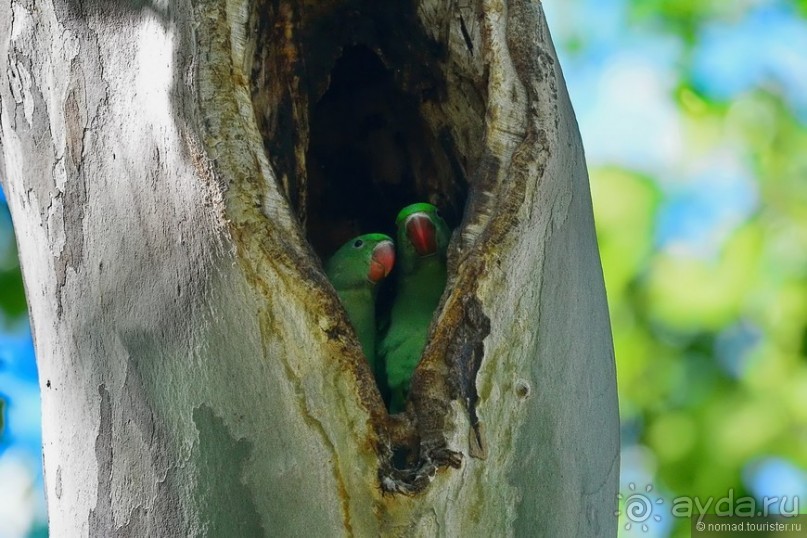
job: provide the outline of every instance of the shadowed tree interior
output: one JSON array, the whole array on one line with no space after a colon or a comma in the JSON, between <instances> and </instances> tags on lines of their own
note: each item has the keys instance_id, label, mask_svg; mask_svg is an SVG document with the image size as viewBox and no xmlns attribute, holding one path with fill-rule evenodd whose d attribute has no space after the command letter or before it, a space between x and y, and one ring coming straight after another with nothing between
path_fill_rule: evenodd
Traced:
<instances>
[{"instance_id":1,"label":"shadowed tree interior","mask_svg":"<svg viewBox=\"0 0 807 538\"><path fill-rule=\"evenodd\" d=\"M268 2L256 8L260 43L273 44L257 51L253 75L253 102L273 168L316 253L324 260L345 241L360 233L379 232L393 235L396 213L407 204L426 200L438 206L451 227L460 224L468 188L465 171L468 164L459 156L448 129L437 129L424 116L424 103L438 104L445 100L445 83L439 64L444 49L425 35L409 2L392 5L350 1L325 4L301 2ZM284 76L293 84L281 84Z\"/></svg>"},{"instance_id":2,"label":"shadowed tree interior","mask_svg":"<svg viewBox=\"0 0 807 538\"><path fill-rule=\"evenodd\" d=\"M456 226L460 218L466 187L454 174L447 155L421 116L417 98L396 88L393 77L377 55L364 45L358 45L345 50L334 66L328 89L313 109L307 166L309 182L307 233L317 252L325 256L349 238L362 233L379 231L395 236L394 220L397 213L404 205L427 200L439 207L452 226Z\"/></svg>"},{"instance_id":3,"label":"shadowed tree interior","mask_svg":"<svg viewBox=\"0 0 807 538\"><path fill-rule=\"evenodd\" d=\"M447 108L448 96L445 69L445 47L430 39L422 28L411 3L382 4L353 1L322 3L272 1L257 5L253 14L258 35L252 81L252 97L258 123L273 170L313 249L323 262L348 239L360 234L378 232L396 237L395 218L402 207L425 200L437 206L450 228L457 228L462 220L469 187L465 171L473 168L471 153L457 149ZM377 303L380 313L390 309L396 276L395 271L381 287ZM484 118L484 108L467 110L463 113ZM481 128L469 135L481 141ZM385 400L387 395L383 381L379 388Z\"/></svg>"}]
</instances>

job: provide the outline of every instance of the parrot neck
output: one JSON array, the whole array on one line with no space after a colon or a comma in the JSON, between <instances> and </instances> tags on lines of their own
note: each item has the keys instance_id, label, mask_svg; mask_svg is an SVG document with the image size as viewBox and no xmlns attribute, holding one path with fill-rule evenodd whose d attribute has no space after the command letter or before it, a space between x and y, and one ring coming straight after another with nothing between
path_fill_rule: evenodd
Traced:
<instances>
[{"instance_id":1,"label":"parrot neck","mask_svg":"<svg viewBox=\"0 0 807 538\"><path fill-rule=\"evenodd\" d=\"M369 363L374 367L375 361L375 301L376 287L365 281L364 285L358 285L348 288L336 290L347 312L348 317L355 330L365 355Z\"/></svg>"},{"instance_id":2,"label":"parrot neck","mask_svg":"<svg viewBox=\"0 0 807 538\"><path fill-rule=\"evenodd\" d=\"M400 293L402 297L430 297L436 294L438 300L444 289L446 282L446 264L444 256L438 254L430 257L416 259L411 266L404 268L404 278L402 278Z\"/></svg>"},{"instance_id":3,"label":"parrot neck","mask_svg":"<svg viewBox=\"0 0 807 538\"><path fill-rule=\"evenodd\" d=\"M379 286L367 279L362 280L350 279L345 279L345 281L339 283L339 286L335 286L340 297L344 294L349 294L350 296L375 298L378 287Z\"/></svg>"}]
</instances>

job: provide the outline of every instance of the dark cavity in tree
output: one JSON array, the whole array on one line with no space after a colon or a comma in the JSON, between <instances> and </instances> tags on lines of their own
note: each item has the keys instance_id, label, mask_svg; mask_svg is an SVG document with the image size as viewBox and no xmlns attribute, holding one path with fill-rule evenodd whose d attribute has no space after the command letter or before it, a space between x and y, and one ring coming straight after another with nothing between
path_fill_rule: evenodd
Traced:
<instances>
[{"instance_id":1,"label":"dark cavity in tree","mask_svg":"<svg viewBox=\"0 0 807 538\"><path fill-rule=\"evenodd\" d=\"M428 201L438 206L450 224L456 225L460 219L467 186L454 176L449 158L419 112L419 98L397 88L391 73L372 50L360 45L345 50L333 69L329 88L314 108L311 120L311 136L308 153L309 195L307 233L317 252L326 256L347 240L360 233L381 232L395 236L394 220L399 210L410 203Z\"/></svg>"},{"instance_id":2,"label":"dark cavity in tree","mask_svg":"<svg viewBox=\"0 0 807 538\"><path fill-rule=\"evenodd\" d=\"M250 41L256 46L251 73L252 97L257 122L278 185L297 216L314 251L325 261L342 243L361 233L380 232L394 236L396 214L407 204L425 201L435 204L451 228L461 226L471 183L477 193L486 186L484 152L485 84L458 72L457 58L448 59L445 43L438 43L421 28L414 0L383 2L375 0L256 0L252 13ZM379 479L385 491L412 493L425 489L438 468L460 466L458 455L447 449L442 427L452 398L460 398L473 409L476 392L469 392L478 366L482 335L462 350L460 360L470 360L466 366L450 363L450 374L462 378L434 385L435 371L422 375L411 391L413 404L403 416L374 415L379 436ZM378 299L379 312L389 308L394 276L386 281ZM371 379L358 380L365 389ZM378 391L386 397L383 380ZM471 322L455 317L452 323Z\"/></svg>"},{"instance_id":3,"label":"dark cavity in tree","mask_svg":"<svg viewBox=\"0 0 807 538\"><path fill-rule=\"evenodd\" d=\"M450 226L457 226L462 218L468 187L462 163L440 107L446 104L443 47L428 37L418 22L413 1L387 2L348 0L330 2L269 0L255 3L256 48L252 74L253 101L260 130L278 180L317 254L325 260L343 243L358 234L376 232L394 235L394 220L399 210L410 203L428 201L437 205Z\"/></svg>"}]
</instances>

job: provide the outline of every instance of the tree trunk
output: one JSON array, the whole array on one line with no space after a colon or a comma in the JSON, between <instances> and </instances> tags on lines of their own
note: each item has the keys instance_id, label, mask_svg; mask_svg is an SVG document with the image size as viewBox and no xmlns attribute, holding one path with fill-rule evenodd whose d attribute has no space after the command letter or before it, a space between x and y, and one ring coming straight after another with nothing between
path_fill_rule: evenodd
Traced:
<instances>
[{"instance_id":1,"label":"tree trunk","mask_svg":"<svg viewBox=\"0 0 807 538\"><path fill-rule=\"evenodd\" d=\"M539 3L524 0L377 2L366 0L179 0L175 2L11 0L0 20L2 175L17 234L38 359L42 396L45 475L51 532L56 536L615 536L619 430L612 343L581 140ZM346 315L322 271L320 259L357 231L388 230L399 207L421 199L435 202L456 226L450 253L449 282L413 383L406 413L389 416Z\"/></svg>"}]
</instances>

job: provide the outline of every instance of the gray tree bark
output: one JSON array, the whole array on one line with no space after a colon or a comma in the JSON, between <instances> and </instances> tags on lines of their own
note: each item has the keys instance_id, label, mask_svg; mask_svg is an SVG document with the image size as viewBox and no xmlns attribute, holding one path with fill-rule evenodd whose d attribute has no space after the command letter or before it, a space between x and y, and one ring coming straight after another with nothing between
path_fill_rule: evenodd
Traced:
<instances>
[{"instance_id":1,"label":"gray tree bark","mask_svg":"<svg viewBox=\"0 0 807 538\"><path fill-rule=\"evenodd\" d=\"M0 10L0 171L15 224L41 379L45 470L50 526L53 536L614 536L619 432L613 350L584 159L578 129L539 3L526 0L405 3L217 0L92 1L13 0ZM407 413L390 417L318 257L329 242L318 205L329 203L309 150L318 135L311 126L340 55L358 44L377 55L402 95L411 96L422 129L405 162L425 162L411 174L414 192L454 208L462 223L453 237L449 283L415 378ZM373 170L401 169L401 160L387 159Z\"/></svg>"}]
</instances>

